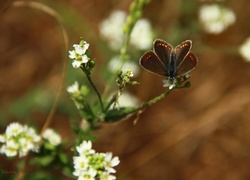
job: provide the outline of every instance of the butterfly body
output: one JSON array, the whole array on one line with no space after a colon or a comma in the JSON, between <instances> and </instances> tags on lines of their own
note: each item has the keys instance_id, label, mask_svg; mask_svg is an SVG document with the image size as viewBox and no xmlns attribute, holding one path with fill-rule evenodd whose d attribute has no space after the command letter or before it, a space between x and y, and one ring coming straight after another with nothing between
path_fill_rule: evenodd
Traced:
<instances>
[{"instance_id":1,"label":"butterfly body","mask_svg":"<svg viewBox=\"0 0 250 180\"><path fill-rule=\"evenodd\" d=\"M168 66L167 65L168 69L167 67L167 72L166 76L169 77L170 80L172 81L176 74L177 66L176 60L176 56L174 52L172 51L170 55L170 58Z\"/></svg>"},{"instance_id":2,"label":"butterfly body","mask_svg":"<svg viewBox=\"0 0 250 180\"><path fill-rule=\"evenodd\" d=\"M184 75L188 73L193 70L196 66L198 62L196 56L192 53L190 51L192 45L192 41L191 40L187 40L183 42L179 45L174 48L169 44L163 40L158 39L154 41L154 44L153 51L149 51L144 54L141 58L139 62L142 67L151 72L158 75L166 77L172 82L175 77L179 77Z\"/></svg>"}]
</instances>

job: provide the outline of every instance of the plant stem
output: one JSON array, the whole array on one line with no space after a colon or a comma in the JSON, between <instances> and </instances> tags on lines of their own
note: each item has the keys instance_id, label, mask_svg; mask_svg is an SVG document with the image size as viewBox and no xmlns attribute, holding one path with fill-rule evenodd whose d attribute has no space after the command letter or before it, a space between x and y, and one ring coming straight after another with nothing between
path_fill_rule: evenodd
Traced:
<instances>
[{"instance_id":1,"label":"plant stem","mask_svg":"<svg viewBox=\"0 0 250 180\"><path fill-rule=\"evenodd\" d=\"M144 103L139 106L138 107L135 111L141 110L146 108L146 107L150 106L155 103L163 99L164 98L174 90L176 88L173 88L169 90L150 100Z\"/></svg>"},{"instance_id":2,"label":"plant stem","mask_svg":"<svg viewBox=\"0 0 250 180\"><path fill-rule=\"evenodd\" d=\"M102 112L104 112L104 109L102 99L100 94L97 88L93 82L90 76L90 73L86 71L87 70L83 67L80 68L84 71L84 72L87 78L94 90L97 95L101 108Z\"/></svg>"},{"instance_id":3,"label":"plant stem","mask_svg":"<svg viewBox=\"0 0 250 180\"><path fill-rule=\"evenodd\" d=\"M115 101L117 98L117 94L114 94L108 104L105 109L105 113Z\"/></svg>"}]
</instances>

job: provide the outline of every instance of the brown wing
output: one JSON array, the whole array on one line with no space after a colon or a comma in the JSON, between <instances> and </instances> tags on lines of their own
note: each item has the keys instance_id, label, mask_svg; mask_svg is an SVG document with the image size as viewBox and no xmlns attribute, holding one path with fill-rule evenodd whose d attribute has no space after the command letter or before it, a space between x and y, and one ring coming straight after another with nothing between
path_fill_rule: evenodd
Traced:
<instances>
[{"instance_id":1,"label":"brown wing","mask_svg":"<svg viewBox=\"0 0 250 180\"><path fill-rule=\"evenodd\" d=\"M180 66L182 62L188 54L190 50L192 45L192 41L191 40L187 40L183 42L179 45L175 47L175 51L177 64L177 69L179 65Z\"/></svg>"},{"instance_id":2,"label":"brown wing","mask_svg":"<svg viewBox=\"0 0 250 180\"><path fill-rule=\"evenodd\" d=\"M198 60L194 54L190 52L189 54L188 52L188 54L182 62L177 68L177 71L176 76L180 76L185 74L193 70L196 66L198 62Z\"/></svg>"},{"instance_id":3,"label":"brown wing","mask_svg":"<svg viewBox=\"0 0 250 180\"><path fill-rule=\"evenodd\" d=\"M167 69L169 65L170 57L170 55L173 49L173 47L169 44L163 40L158 39L154 41L154 51L159 58L159 60L163 63L166 68Z\"/></svg>"},{"instance_id":4,"label":"brown wing","mask_svg":"<svg viewBox=\"0 0 250 180\"><path fill-rule=\"evenodd\" d=\"M142 67L149 71L158 75L165 76L166 76L167 70L164 64L163 63L156 55L153 51L149 51L147 52L141 57L139 62Z\"/></svg>"}]
</instances>

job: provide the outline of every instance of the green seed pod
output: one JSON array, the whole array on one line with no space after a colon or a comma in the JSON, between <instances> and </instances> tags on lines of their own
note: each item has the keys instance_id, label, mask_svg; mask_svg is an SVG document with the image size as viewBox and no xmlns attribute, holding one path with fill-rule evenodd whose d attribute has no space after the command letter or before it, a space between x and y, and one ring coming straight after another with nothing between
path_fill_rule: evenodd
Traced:
<instances>
[{"instance_id":1,"label":"green seed pod","mask_svg":"<svg viewBox=\"0 0 250 180\"><path fill-rule=\"evenodd\" d=\"M88 60L88 65L91 70L95 65L95 61L91 60L89 62Z\"/></svg>"}]
</instances>

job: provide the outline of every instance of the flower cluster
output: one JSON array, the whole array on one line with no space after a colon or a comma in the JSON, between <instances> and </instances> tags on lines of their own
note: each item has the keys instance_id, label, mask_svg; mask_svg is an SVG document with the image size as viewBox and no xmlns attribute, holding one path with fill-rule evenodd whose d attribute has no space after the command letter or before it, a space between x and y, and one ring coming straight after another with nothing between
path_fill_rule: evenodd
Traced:
<instances>
[{"instance_id":1,"label":"flower cluster","mask_svg":"<svg viewBox=\"0 0 250 180\"><path fill-rule=\"evenodd\" d=\"M74 68L78 68L82 65L81 64L87 63L89 60L88 56L86 55L86 51L87 51L89 47L89 43L86 43L88 42L82 40L79 44L75 44L73 45L74 49L74 50L69 51L69 58L73 60L72 65Z\"/></svg>"},{"instance_id":2,"label":"flower cluster","mask_svg":"<svg viewBox=\"0 0 250 180\"><path fill-rule=\"evenodd\" d=\"M250 37L246 39L244 43L240 46L239 51L240 55L247 61L250 62Z\"/></svg>"},{"instance_id":3,"label":"flower cluster","mask_svg":"<svg viewBox=\"0 0 250 180\"><path fill-rule=\"evenodd\" d=\"M135 85L140 84L136 81L132 81L131 79L134 75L132 71L128 69L124 72L127 72L125 73L124 74L122 70L118 70L117 72L118 80L117 78L116 82L121 92L124 89L127 84L130 84Z\"/></svg>"},{"instance_id":4,"label":"flower cluster","mask_svg":"<svg viewBox=\"0 0 250 180\"><path fill-rule=\"evenodd\" d=\"M123 37L123 33L122 28L118 28L116 27L121 27L125 24L127 15L125 12L116 10L118 11L115 11L106 19L100 24L100 32L101 36L109 42L109 46L114 50L117 50L121 48L122 44ZM131 42L130 40L131 45L132 45L138 49L142 50L146 50L150 47L153 40L153 36L152 29L151 25L148 20L144 19L139 19L136 23L131 34Z\"/></svg>"},{"instance_id":5,"label":"flower cluster","mask_svg":"<svg viewBox=\"0 0 250 180\"><path fill-rule=\"evenodd\" d=\"M73 157L74 169L73 175L78 177L78 180L88 179L89 180L93 180L97 179L102 180L107 180L107 179L111 180L115 180L117 178L112 174L116 172L117 171L113 168L118 165L120 161L118 157L112 157L112 153L97 153L92 149L92 145L91 141L83 141L80 145L76 147L76 149L79 155Z\"/></svg>"},{"instance_id":6,"label":"flower cluster","mask_svg":"<svg viewBox=\"0 0 250 180\"><path fill-rule=\"evenodd\" d=\"M0 153L4 154L8 157L13 157L18 155L18 153L20 158L27 155L29 151L38 152L39 150L39 146L40 136L36 133L34 129L25 125L24 126L18 123L11 123L6 129L5 134L1 135L0 136L0 142L5 144L1 145L0 152Z\"/></svg>"},{"instance_id":7,"label":"flower cluster","mask_svg":"<svg viewBox=\"0 0 250 180\"><path fill-rule=\"evenodd\" d=\"M211 4L213 5L205 5L201 7L199 13L199 17L200 21L203 26L205 31L209 33L216 34L218 34L222 32L227 28L234 23L236 19L235 14L231 9L221 6L220 6L216 4Z\"/></svg>"},{"instance_id":8,"label":"flower cluster","mask_svg":"<svg viewBox=\"0 0 250 180\"><path fill-rule=\"evenodd\" d=\"M42 137L46 140L53 146L57 146L61 144L61 138L59 134L57 133L52 129L49 128L47 129L43 132Z\"/></svg>"}]
</instances>

